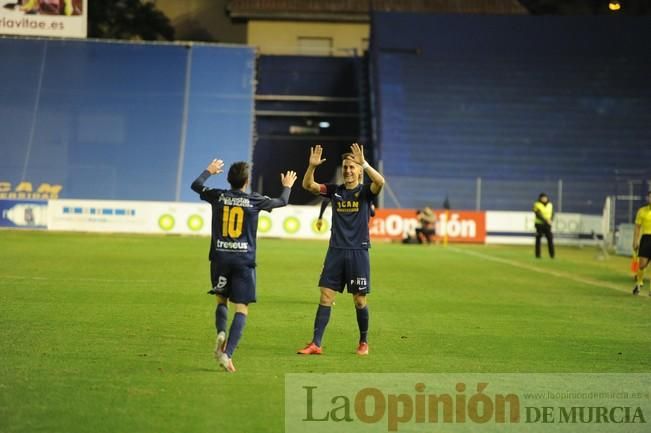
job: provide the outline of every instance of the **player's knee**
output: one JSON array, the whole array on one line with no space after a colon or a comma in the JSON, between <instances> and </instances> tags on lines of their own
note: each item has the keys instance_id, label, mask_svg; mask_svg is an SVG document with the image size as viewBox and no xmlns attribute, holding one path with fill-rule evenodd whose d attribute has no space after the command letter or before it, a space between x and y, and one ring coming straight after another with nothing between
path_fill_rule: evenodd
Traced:
<instances>
[{"instance_id":1,"label":"player's knee","mask_svg":"<svg viewBox=\"0 0 651 433\"><path fill-rule=\"evenodd\" d=\"M327 306L331 306L334 301L334 298L326 295L321 294L320 301L319 300L320 305Z\"/></svg>"},{"instance_id":2,"label":"player's knee","mask_svg":"<svg viewBox=\"0 0 651 433\"><path fill-rule=\"evenodd\" d=\"M353 300L355 305L355 308L358 309L363 309L367 304L366 296L362 296L361 295L357 296L354 296Z\"/></svg>"},{"instance_id":3,"label":"player's knee","mask_svg":"<svg viewBox=\"0 0 651 433\"><path fill-rule=\"evenodd\" d=\"M246 315L248 314L248 305L246 304L241 304L237 303L239 304L235 304L235 309L236 313L240 313Z\"/></svg>"},{"instance_id":4,"label":"player's knee","mask_svg":"<svg viewBox=\"0 0 651 433\"><path fill-rule=\"evenodd\" d=\"M320 304L324 306L331 306L334 301L335 296L335 292L332 290L322 288L321 291L320 300Z\"/></svg>"},{"instance_id":5,"label":"player's knee","mask_svg":"<svg viewBox=\"0 0 651 433\"><path fill-rule=\"evenodd\" d=\"M217 303L223 305L228 305L228 299L220 295L216 295Z\"/></svg>"}]
</instances>

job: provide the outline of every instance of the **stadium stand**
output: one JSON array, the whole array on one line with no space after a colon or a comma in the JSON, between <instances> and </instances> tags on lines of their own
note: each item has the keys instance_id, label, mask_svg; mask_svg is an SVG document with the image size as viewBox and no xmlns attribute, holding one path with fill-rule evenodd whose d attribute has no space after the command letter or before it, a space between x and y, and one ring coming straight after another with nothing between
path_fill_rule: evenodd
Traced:
<instances>
[{"instance_id":1,"label":"stadium stand","mask_svg":"<svg viewBox=\"0 0 651 433\"><path fill-rule=\"evenodd\" d=\"M300 171L305 168L310 146L320 143L324 146L327 160L317 175L321 181L329 181L336 177L340 154L349 151L350 143L357 141L367 143L370 136L369 116L366 97L368 93L366 63L361 56L344 57L263 55L258 57L257 73L258 81L256 92L256 140L253 157L254 165L252 186L257 190L274 192L279 188L277 180L278 173L291 167ZM299 189L292 194L293 203L315 202L315 196ZM328 127L319 127L320 122L327 122Z\"/></svg>"},{"instance_id":2,"label":"stadium stand","mask_svg":"<svg viewBox=\"0 0 651 433\"><path fill-rule=\"evenodd\" d=\"M564 190L563 211L600 214L605 195L616 194L622 183L634 179L650 179L651 105L651 50L648 42L651 32L648 19L631 18L611 19L590 17L452 16L400 13L378 13L374 15L371 50L379 141L378 148L388 182L402 207L415 207L441 203L447 194L454 208L476 208L476 181L482 179L481 209L527 210L532 199L543 189L555 197L560 179ZM387 198L386 205L398 205Z\"/></svg>"}]
</instances>

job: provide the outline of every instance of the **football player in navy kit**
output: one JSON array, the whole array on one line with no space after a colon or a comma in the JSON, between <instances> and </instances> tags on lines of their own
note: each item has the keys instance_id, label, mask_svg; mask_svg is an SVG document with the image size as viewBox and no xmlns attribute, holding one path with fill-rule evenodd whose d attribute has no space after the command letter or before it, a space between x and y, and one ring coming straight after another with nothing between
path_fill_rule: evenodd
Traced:
<instances>
[{"instance_id":1,"label":"football player in navy kit","mask_svg":"<svg viewBox=\"0 0 651 433\"><path fill-rule=\"evenodd\" d=\"M337 292L342 293L345 287L353 296L360 335L357 355L368 355L369 351L367 337L369 321L369 312L367 304L367 296L370 292L369 230L368 226L372 199L381 191L385 181L383 176L368 164L364 157L363 146L353 142L350 154L345 154L342 161L344 184L318 184L314 179L314 170L326 160L322 159L323 149L319 144L311 148L309 162L302 184L303 188L313 193L330 199L332 206L332 225L330 242L319 282L320 292L320 299L316 314L312 341L304 348L298 351L300 355L322 354L322 338L331 314L331 308ZM363 171L370 177L371 183L365 184L359 183Z\"/></svg>"},{"instance_id":2,"label":"football player in navy kit","mask_svg":"<svg viewBox=\"0 0 651 433\"><path fill-rule=\"evenodd\" d=\"M284 188L280 198L271 198L255 193L250 194L245 191L249 182L249 164L245 162L237 162L231 165L228 174L229 190L213 189L203 185L210 176L223 172L223 161L215 159L209 165L191 185L192 189L199 194L201 199L212 205L212 230L209 256L211 273L212 289L209 293L217 296L216 322L217 334L215 356L221 366L228 372L235 372L232 357L242 335L248 312L248 304L256 301L255 269L256 239L259 212L263 210L270 211L275 208L287 205L292 187L297 177L293 170L281 175L281 182ZM235 313L226 339L228 300L235 306Z\"/></svg>"}]
</instances>

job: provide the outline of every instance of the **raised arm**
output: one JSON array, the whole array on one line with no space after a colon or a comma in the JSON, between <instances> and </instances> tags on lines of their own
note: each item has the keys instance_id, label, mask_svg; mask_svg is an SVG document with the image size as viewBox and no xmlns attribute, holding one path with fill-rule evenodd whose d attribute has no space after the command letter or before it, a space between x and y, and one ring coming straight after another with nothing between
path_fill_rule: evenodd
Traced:
<instances>
[{"instance_id":1,"label":"raised arm","mask_svg":"<svg viewBox=\"0 0 651 433\"><path fill-rule=\"evenodd\" d=\"M384 185L385 181L384 177L376 170L368 164L364 156L363 147L357 143L353 143L351 146L351 152L353 155L353 160L362 166L365 172L369 177L372 183L370 188L372 193L376 195L379 193Z\"/></svg>"},{"instance_id":2,"label":"raised arm","mask_svg":"<svg viewBox=\"0 0 651 433\"><path fill-rule=\"evenodd\" d=\"M224 161L217 159L213 159L213 160L204 171L200 174L198 178L193 181L191 185L192 190L200 194L204 191L204 184L207 179L212 175L218 174L223 172Z\"/></svg>"},{"instance_id":3,"label":"raised arm","mask_svg":"<svg viewBox=\"0 0 651 433\"><path fill-rule=\"evenodd\" d=\"M320 185L314 181L314 173L316 168L326 160L321 158L323 149L320 144L310 148L309 164L304 176L302 183L304 189L311 192L317 196L320 192Z\"/></svg>"},{"instance_id":4,"label":"raised arm","mask_svg":"<svg viewBox=\"0 0 651 433\"><path fill-rule=\"evenodd\" d=\"M261 205L261 209L270 210L276 208L285 206L288 204L292 186L293 186L297 178L296 172L290 170L283 174L281 172L281 183L283 186L283 190L279 198L267 198Z\"/></svg>"}]
</instances>

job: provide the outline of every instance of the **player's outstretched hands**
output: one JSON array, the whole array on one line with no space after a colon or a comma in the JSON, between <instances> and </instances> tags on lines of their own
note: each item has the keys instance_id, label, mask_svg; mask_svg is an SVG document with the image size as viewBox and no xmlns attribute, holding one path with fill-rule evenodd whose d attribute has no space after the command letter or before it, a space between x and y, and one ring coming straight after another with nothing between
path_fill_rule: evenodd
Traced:
<instances>
[{"instance_id":1,"label":"player's outstretched hands","mask_svg":"<svg viewBox=\"0 0 651 433\"><path fill-rule=\"evenodd\" d=\"M353 161L360 165L363 165L365 161L363 149L363 146L362 146L357 143L353 143L351 146L351 152L353 156L352 157Z\"/></svg>"},{"instance_id":2,"label":"player's outstretched hands","mask_svg":"<svg viewBox=\"0 0 651 433\"><path fill-rule=\"evenodd\" d=\"M212 175L218 174L223 172L224 162L221 160L217 159L213 159L213 161L208 165L207 169L211 174Z\"/></svg>"},{"instance_id":3,"label":"player's outstretched hands","mask_svg":"<svg viewBox=\"0 0 651 433\"><path fill-rule=\"evenodd\" d=\"M295 171L288 171L283 175L281 172L281 182L284 187L286 187L291 188L294 184L297 178L297 175Z\"/></svg>"},{"instance_id":4,"label":"player's outstretched hands","mask_svg":"<svg viewBox=\"0 0 651 433\"><path fill-rule=\"evenodd\" d=\"M322 164L327 159L322 159L322 154L323 150L322 146L317 144L316 146L312 147L311 146L310 152L309 165L313 167L316 167Z\"/></svg>"}]
</instances>

